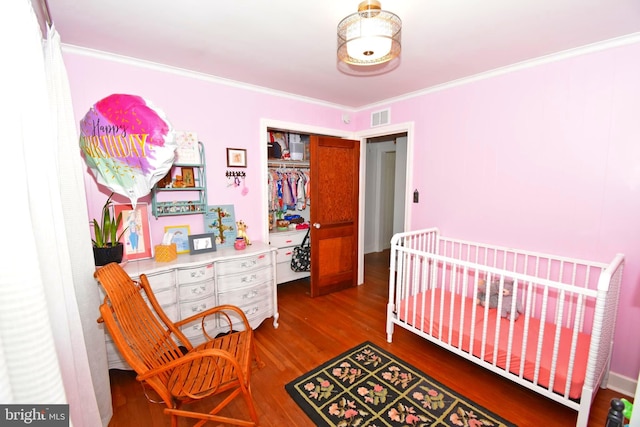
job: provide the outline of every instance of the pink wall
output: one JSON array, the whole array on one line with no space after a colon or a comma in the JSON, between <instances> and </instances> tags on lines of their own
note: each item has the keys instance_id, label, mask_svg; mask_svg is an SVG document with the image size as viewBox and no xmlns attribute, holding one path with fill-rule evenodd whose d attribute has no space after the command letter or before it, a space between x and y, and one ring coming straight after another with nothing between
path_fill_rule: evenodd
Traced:
<instances>
[{"instance_id":1,"label":"pink wall","mask_svg":"<svg viewBox=\"0 0 640 427\"><path fill-rule=\"evenodd\" d=\"M407 183L421 191L420 204L411 204L412 229L438 225L445 235L608 262L618 251L627 256L612 365L613 372L636 379L640 365L640 344L631 326L640 323L640 294L638 286L640 267L640 147L640 43L539 66L391 104L393 123L414 122L413 182ZM164 111L175 129L196 131L207 148L209 204L235 204L237 216L249 224L249 235L260 241L263 217L260 187L263 183L257 163L260 143L259 120L265 118L336 129L360 130L367 129L370 110L353 114L351 128L341 123L342 110L269 95L157 71L65 53L77 121L97 101L112 93L127 93L144 96ZM251 189L246 197L226 185L225 147L248 148L247 186ZM151 219L153 241L159 241L164 225L190 223L192 233L202 231L202 218L198 215ZM109 190L98 189L89 172L86 177L90 216L99 210Z\"/></svg>"},{"instance_id":2,"label":"pink wall","mask_svg":"<svg viewBox=\"0 0 640 427\"><path fill-rule=\"evenodd\" d=\"M625 254L626 260L611 371L636 380L640 366L640 342L635 327L640 321L640 118L640 43L539 66L395 103L390 106L394 123L415 122L413 165L413 186L421 191L421 204L410 204L413 229L436 226L447 236L607 262L618 252Z\"/></svg>"},{"instance_id":3,"label":"pink wall","mask_svg":"<svg viewBox=\"0 0 640 427\"><path fill-rule=\"evenodd\" d=\"M253 241L264 241L262 220L266 217L266 201L262 201L263 178L260 172L260 144L266 143L266 135L260 134L260 119L278 120L334 129L349 129L342 121L342 110L219 84L206 80L109 61L66 52L64 56L69 77L76 121L80 121L92 105L106 96L116 93L139 95L151 102L164 112L174 129L195 131L205 146L209 204L234 204L237 219L242 219L249 225L248 234ZM250 190L246 196L241 195L241 188L227 187L226 147L247 149L246 187ZM188 215L151 218L152 245L160 242L166 225L189 225L192 234L203 232L203 215ZM98 186L88 168L85 177L90 218L98 216L102 205L110 193L109 188ZM116 195L115 200L119 203L129 203L128 199ZM150 196L138 200L150 204Z\"/></svg>"}]
</instances>

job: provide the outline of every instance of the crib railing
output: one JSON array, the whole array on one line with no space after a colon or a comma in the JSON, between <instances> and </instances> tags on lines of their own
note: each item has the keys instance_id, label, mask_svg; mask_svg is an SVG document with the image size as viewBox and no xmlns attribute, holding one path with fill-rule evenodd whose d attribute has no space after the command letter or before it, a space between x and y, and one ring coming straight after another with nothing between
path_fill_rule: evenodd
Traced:
<instances>
[{"instance_id":1,"label":"crib railing","mask_svg":"<svg viewBox=\"0 0 640 427\"><path fill-rule=\"evenodd\" d=\"M471 359L544 395L575 409L582 407L574 398L570 398L570 385L573 378L578 344L585 333L591 335L587 368L581 401L587 399L587 411L596 388L606 373L610 355L618 296L624 258L619 254L611 264L594 262L440 237L437 228L398 234L392 239L390 267L387 337L390 343L395 323L402 326L464 357ZM482 279L488 283L495 281L499 287L499 295L496 311L501 314L505 307L509 321L506 327L497 321L492 331L486 320L490 309L486 299L483 315L464 305L475 305L479 286ZM540 367L539 360L543 352L542 343L551 336L553 340L553 353L549 384L539 385ZM520 358L519 366L510 366L511 356L515 350L524 356L530 345L534 345L537 360L533 379L523 379L525 357ZM566 382L562 391L554 390L555 375L558 368L558 354L568 341L570 346ZM497 348L500 331L504 327L508 328L506 365L499 368L494 351L493 360L484 360L488 348ZM476 327L471 328L466 349L463 333L456 334L452 325L457 325L457 330L463 330L466 324L476 325L478 318L485 319ZM535 320L541 321L534 344L530 344L528 333ZM513 281L512 297L507 303L502 296L506 281ZM516 322L525 327L522 340L514 333ZM522 310L517 321L514 314L519 306ZM519 348L513 348L513 342L520 342Z\"/></svg>"}]
</instances>

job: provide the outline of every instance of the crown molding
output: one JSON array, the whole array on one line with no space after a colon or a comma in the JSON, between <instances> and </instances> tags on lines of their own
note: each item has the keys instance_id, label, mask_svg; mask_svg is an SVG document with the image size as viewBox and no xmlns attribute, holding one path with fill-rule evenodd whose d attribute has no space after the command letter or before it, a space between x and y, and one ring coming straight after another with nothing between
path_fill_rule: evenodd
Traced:
<instances>
[{"instance_id":1,"label":"crown molding","mask_svg":"<svg viewBox=\"0 0 640 427\"><path fill-rule=\"evenodd\" d=\"M624 36L595 43L520 62L488 71L444 83L371 104L357 108L357 111L366 110L379 107L425 95L487 79L517 71L567 59L614 48L633 44L640 43L640 32Z\"/></svg>"},{"instance_id":2,"label":"crown molding","mask_svg":"<svg viewBox=\"0 0 640 427\"><path fill-rule=\"evenodd\" d=\"M460 86L495 77L517 71L592 53L632 44L640 43L640 32L587 45L524 61L426 88L395 97L359 107L350 107L312 98L241 82L167 65L81 47L73 45L62 44L63 52L96 58L100 59L182 76L256 92L303 102L348 112L355 113L403 101Z\"/></svg>"},{"instance_id":3,"label":"crown molding","mask_svg":"<svg viewBox=\"0 0 640 427\"><path fill-rule=\"evenodd\" d=\"M177 67L145 60L82 47L68 44L62 44L62 48L63 52L115 62L146 69L163 72L213 83L242 89L269 95L300 101L343 111L347 110L351 112L356 112L354 108L304 96L237 81Z\"/></svg>"}]
</instances>

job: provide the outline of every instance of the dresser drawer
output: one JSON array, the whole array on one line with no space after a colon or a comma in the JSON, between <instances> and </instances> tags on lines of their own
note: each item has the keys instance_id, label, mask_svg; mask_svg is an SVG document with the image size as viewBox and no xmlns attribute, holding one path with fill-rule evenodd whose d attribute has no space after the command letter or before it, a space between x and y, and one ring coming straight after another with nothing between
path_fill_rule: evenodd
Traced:
<instances>
[{"instance_id":1,"label":"dresser drawer","mask_svg":"<svg viewBox=\"0 0 640 427\"><path fill-rule=\"evenodd\" d=\"M236 304L244 313L250 323L258 325L261 322L256 322L256 319L260 320L273 316L274 308L273 299L267 298L268 299L257 300L259 299L252 300L248 300L240 304ZM233 324L233 328L237 330L245 329L239 326L242 322L239 316L232 312L227 312ZM225 332L229 330L227 321L223 318L220 318L218 327ZM234 299L237 297L233 297L230 299Z\"/></svg>"},{"instance_id":2,"label":"dresser drawer","mask_svg":"<svg viewBox=\"0 0 640 427\"><path fill-rule=\"evenodd\" d=\"M164 289L155 291L154 290L153 294L158 302L163 308L171 305L175 305L177 301L176 298L176 288L174 287ZM148 304L146 296L144 292L140 293Z\"/></svg>"},{"instance_id":3,"label":"dresser drawer","mask_svg":"<svg viewBox=\"0 0 640 427\"><path fill-rule=\"evenodd\" d=\"M213 264L207 264L196 267L184 268L179 268L177 272L178 276L178 284L193 283L209 279L212 279L214 274L214 269Z\"/></svg>"},{"instance_id":4,"label":"dresser drawer","mask_svg":"<svg viewBox=\"0 0 640 427\"><path fill-rule=\"evenodd\" d=\"M216 262L216 268L218 276L245 272L271 265L271 257L270 253L263 253L252 256L248 256L238 259Z\"/></svg>"},{"instance_id":5,"label":"dresser drawer","mask_svg":"<svg viewBox=\"0 0 640 427\"><path fill-rule=\"evenodd\" d=\"M179 296L181 301L185 300L189 300L198 299L214 294L214 279L205 281L191 284L181 284L179 287Z\"/></svg>"},{"instance_id":6,"label":"dresser drawer","mask_svg":"<svg viewBox=\"0 0 640 427\"><path fill-rule=\"evenodd\" d=\"M198 319L198 320L183 326L181 330L185 335L190 340L193 345L197 345L205 341L202 331L202 319ZM204 326L206 330L210 336L215 337L218 333L217 329L216 331L217 323L216 319L213 315L205 319Z\"/></svg>"},{"instance_id":7,"label":"dresser drawer","mask_svg":"<svg viewBox=\"0 0 640 427\"><path fill-rule=\"evenodd\" d=\"M147 278L150 284L151 288L155 291L175 287L176 282L175 279L175 275L173 271L166 271L168 272L152 273L147 275ZM133 277L133 281L139 281L139 277Z\"/></svg>"},{"instance_id":8,"label":"dresser drawer","mask_svg":"<svg viewBox=\"0 0 640 427\"><path fill-rule=\"evenodd\" d=\"M243 288L227 292L223 292L219 294L219 305L223 305L228 304L242 307L255 302L265 302L273 299L273 288L270 282L265 283L260 283L248 288Z\"/></svg>"},{"instance_id":9,"label":"dresser drawer","mask_svg":"<svg viewBox=\"0 0 640 427\"><path fill-rule=\"evenodd\" d=\"M292 258L294 247L287 247L285 248L278 248L277 250L276 259L276 263L280 264L281 263L288 263L290 264Z\"/></svg>"},{"instance_id":10,"label":"dresser drawer","mask_svg":"<svg viewBox=\"0 0 640 427\"><path fill-rule=\"evenodd\" d=\"M174 287L173 290L168 290L158 293L154 293L154 294L160 305L163 311L171 321L178 321L178 305L176 299L176 292ZM151 305L146 298L143 293L143 297L153 312ZM159 317L156 314L156 318L161 321Z\"/></svg>"},{"instance_id":11,"label":"dresser drawer","mask_svg":"<svg viewBox=\"0 0 640 427\"><path fill-rule=\"evenodd\" d=\"M271 246L280 247L297 246L301 244L306 234L307 230L301 230L282 232L270 233L269 236Z\"/></svg>"},{"instance_id":12,"label":"dresser drawer","mask_svg":"<svg viewBox=\"0 0 640 427\"><path fill-rule=\"evenodd\" d=\"M238 274L221 276L217 277L217 288L219 292L223 292L251 286L260 283L265 283L272 279L272 268L262 268L260 269ZM263 286L269 286L268 283Z\"/></svg>"},{"instance_id":13,"label":"dresser drawer","mask_svg":"<svg viewBox=\"0 0 640 427\"><path fill-rule=\"evenodd\" d=\"M204 311L215 306L215 298L205 298L207 297L198 300L188 301L181 301L179 306L180 308L180 318L183 319L194 315Z\"/></svg>"}]
</instances>

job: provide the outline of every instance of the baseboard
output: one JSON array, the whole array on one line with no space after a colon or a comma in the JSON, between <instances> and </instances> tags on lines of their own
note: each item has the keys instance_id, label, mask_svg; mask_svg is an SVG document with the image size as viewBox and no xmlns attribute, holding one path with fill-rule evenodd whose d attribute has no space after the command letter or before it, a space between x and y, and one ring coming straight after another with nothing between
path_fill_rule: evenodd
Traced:
<instances>
[{"instance_id":1,"label":"baseboard","mask_svg":"<svg viewBox=\"0 0 640 427\"><path fill-rule=\"evenodd\" d=\"M610 372L607 383L606 388L610 389L617 392L624 394L628 397L633 399L636 392L637 383L637 379L634 379Z\"/></svg>"}]
</instances>

